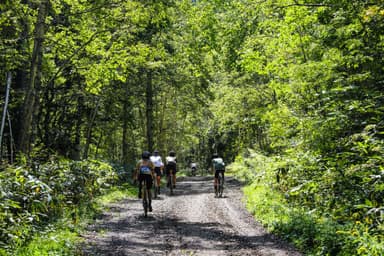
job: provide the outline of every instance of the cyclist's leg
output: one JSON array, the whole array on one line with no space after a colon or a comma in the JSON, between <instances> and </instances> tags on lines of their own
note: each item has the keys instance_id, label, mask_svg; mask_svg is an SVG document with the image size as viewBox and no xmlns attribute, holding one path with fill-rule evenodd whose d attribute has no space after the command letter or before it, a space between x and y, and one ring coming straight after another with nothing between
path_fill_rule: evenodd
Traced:
<instances>
[{"instance_id":1,"label":"cyclist's leg","mask_svg":"<svg viewBox=\"0 0 384 256\"><path fill-rule=\"evenodd\" d=\"M214 187L215 195L217 193L218 189L218 172L216 169L214 176Z\"/></svg>"},{"instance_id":2,"label":"cyclist's leg","mask_svg":"<svg viewBox=\"0 0 384 256\"><path fill-rule=\"evenodd\" d=\"M219 193L220 198L221 197L223 192L224 186L224 170L222 170L220 171L221 175L220 186L219 191L220 189Z\"/></svg>"},{"instance_id":3,"label":"cyclist's leg","mask_svg":"<svg viewBox=\"0 0 384 256\"><path fill-rule=\"evenodd\" d=\"M157 180L157 191L156 191L159 195L160 193L160 188L161 176L159 175L156 176Z\"/></svg>"},{"instance_id":4,"label":"cyclist's leg","mask_svg":"<svg viewBox=\"0 0 384 256\"><path fill-rule=\"evenodd\" d=\"M157 175L155 171L153 179L153 187L152 185L153 191L153 198L157 198L157 185L158 187L157 179Z\"/></svg>"},{"instance_id":5,"label":"cyclist's leg","mask_svg":"<svg viewBox=\"0 0 384 256\"><path fill-rule=\"evenodd\" d=\"M223 170L221 170L222 177L222 181L221 183L223 186L224 183L224 179L225 181L224 175L225 171Z\"/></svg>"},{"instance_id":6,"label":"cyclist's leg","mask_svg":"<svg viewBox=\"0 0 384 256\"><path fill-rule=\"evenodd\" d=\"M142 201L143 206L144 210L144 216L147 217L148 207L148 195L146 187L147 187L146 182L146 180L144 179L142 180L144 187L142 198L143 198Z\"/></svg>"},{"instance_id":7,"label":"cyclist's leg","mask_svg":"<svg viewBox=\"0 0 384 256\"><path fill-rule=\"evenodd\" d=\"M149 208L150 213L152 210L152 199L151 190L153 183L152 176L148 175L147 175L146 179L147 183L147 187L146 188L148 192L148 196Z\"/></svg>"},{"instance_id":8,"label":"cyclist's leg","mask_svg":"<svg viewBox=\"0 0 384 256\"><path fill-rule=\"evenodd\" d=\"M169 188L171 184L170 180L171 176L170 172L168 171L167 170L166 177L166 186Z\"/></svg>"},{"instance_id":9,"label":"cyclist's leg","mask_svg":"<svg viewBox=\"0 0 384 256\"><path fill-rule=\"evenodd\" d=\"M173 173L173 188L177 187L176 186L176 170L174 170Z\"/></svg>"},{"instance_id":10,"label":"cyclist's leg","mask_svg":"<svg viewBox=\"0 0 384 256\"><path fill-rule=\"evenodd\" d=\"M167 174L167 187L169 188L171 196L173 193L173 170L169 170Z\"/></svg>"},{"instance_id":11,"label":"cyclist's leg","mask_svg":"<svg viewBox=\"0 0 384 256\"><path fill-rule=\"evenodd\" d=\"M138 198L142 198L142 187L143 179L142 174L139 174L138 179Z\"/></svg>"},{"instance_id":12,"label":"cyclist's leg","mask_svg":"<svg viewBox=\"0 0 384 256\"><path fill-rule=\"evenodd\" d=\"M156 180L156 188L155 190L157 190L154 192L160 194L160 189L161 175L161 171L160 167L157 167L155 170L156 178L155 176Z\"/></svg>"},{"instance_id":13,"label":"cyclist's leg","mask_svg":"<svg viewBox=\"0 0 384 256\"><path fill-rule=\"evenodd\" d=\"M158 187L157 178L157 174L158 176L157 172L157 168L155 167L154 171L153 182L153 194L154 198L157 198L157 185Z\"/></svg>"},{"instance_id":14,"label":"cyclist's leg","mask_svg":"<svg viewBox=\"0 0 384 256\"><path fill-rule=\"evenodd\" d=\"M169 178L170 180L170 171L167 165L167 168L165 170L166 184L167 187L171 186L170 185Z\"/></svg>"}]
</instances>

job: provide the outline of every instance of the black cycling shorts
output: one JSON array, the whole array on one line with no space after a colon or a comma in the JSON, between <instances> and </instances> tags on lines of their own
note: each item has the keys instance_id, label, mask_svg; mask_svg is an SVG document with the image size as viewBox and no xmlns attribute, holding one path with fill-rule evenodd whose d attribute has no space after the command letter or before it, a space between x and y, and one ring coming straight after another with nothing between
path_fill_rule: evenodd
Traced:
<instances>
[{"instance_id":1,"label":"black cycling shorts","mask_svg":"<svg viewBox=\"0 0 384 256\"><path fill-rule=\"evenodd\" d=\"M146 185L147 189L151 189L153 184L153 182L152 175L148 174L139 174L139 175L138 179L140 188L143 185L141 185L144 180L146 181Z\"/></svg>"},{"instance_id":2,"label":"black cycling shorts","mask_svg":"<svg viewBox=\"0 0 384 256\"><path fill-rule=\"evenodd\" d=\"M224 172L226 171L222 170L216 170L215 173L215 178L219 178L219 173L222 172L222 175L224 179Z\"/></svg>"},{"instance_id":3,"label":"black cycling shorts","mask_svg":"<svg viewBox=\"0 0 384 256\"><path fill-rule=\"evenodd\" d=\"M162 175L161 172L161 168L159 167L155 167L155 169L154 170L157 176L161 176Z\"/></svg>"},{"instance_id":4,"label":"black cycling shorts","mask_svg":"<svg viewBox=\"0 0 384 256\"><path fill-rule=\"evenodd\" d=\"M168 162L170 163L167 163L166 168L166 175L169 176L171 171L173 171L173 173L176 173L177 171L176 167L176 163L172 162Z\"/></svg>"}]
</instances>

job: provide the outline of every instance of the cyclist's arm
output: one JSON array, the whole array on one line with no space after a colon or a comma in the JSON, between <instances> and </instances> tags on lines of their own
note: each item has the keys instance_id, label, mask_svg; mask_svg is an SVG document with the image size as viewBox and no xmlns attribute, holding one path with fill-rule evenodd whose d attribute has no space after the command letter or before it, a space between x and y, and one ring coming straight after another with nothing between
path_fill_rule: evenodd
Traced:
<instances>
[{"instance_id":1,"label":"cyclist's arm","mask_svg":"<svg viewBox=\"0 0 384 256\"><path fill-rule=\"evenodd\" d=\"M138 162L134 170L133 176L133 180L136 181L138 180L139 173L140 163L141 162Z\"/></svg>"}]
</instances>

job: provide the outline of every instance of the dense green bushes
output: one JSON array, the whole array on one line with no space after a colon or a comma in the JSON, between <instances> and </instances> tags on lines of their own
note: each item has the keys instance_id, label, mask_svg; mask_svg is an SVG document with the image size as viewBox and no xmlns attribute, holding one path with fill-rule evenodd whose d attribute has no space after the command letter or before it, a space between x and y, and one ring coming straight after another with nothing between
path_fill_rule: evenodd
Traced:
<instances>
[{"instance_id":1,"label":"dense green bushes","mask_svg":"<svg viewBox=\"0 0 384 256\"><path fill-rule=\"evenodd\" d=\"M311 158L309 152L294 161L292 157L271 156L267 157L252 151L246 158L240 158L230 167L240 177L244 177L251 183L245 189L249 209L266 227L282 237L292 242L301 250L306 252L310 255L380 255L384 254L383 217L383 208L380 208L380 204L383 182L371 163L369 171L362 166L352 175L347 171L342 175L335 169L324 170L324 163L319 162L317 158ZM344 161L343 167L347 170L354 170L357 165L350 160L349 162ZM380 164L376 166L378 171L384 165ZM376 146L376 151L380 148ZM380 161L377 157L375 161Z\"/></svg>"},{"instance_id":2,"label":"dense green bushes","mask_svg":"<svg viewBox=\"0 0 384 256\"><path fill-rule=\"evenodd\" d=\"M59 218L68 217L74 222L76 222L81 210L89 203L94 196L98 195L115 180L115 174L112 168L107 164L97 161L81 161L75 162L62 159L55 159L48 163L33 168L8 166L0 174L0 247L3 252L12 251L23 245L45 226L48 223L57 221Z\"/></svg>"}]
</instances>

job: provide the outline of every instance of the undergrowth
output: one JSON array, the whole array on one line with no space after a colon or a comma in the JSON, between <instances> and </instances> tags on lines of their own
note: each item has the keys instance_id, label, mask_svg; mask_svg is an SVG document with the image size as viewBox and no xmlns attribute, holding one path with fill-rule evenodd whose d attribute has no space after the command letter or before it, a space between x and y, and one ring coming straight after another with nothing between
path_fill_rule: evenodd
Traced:
<instances>
[{"instance_id":1,"label":"undergrowth","mask_svg":"<svg viewBox=\"0 0 384 256\"><path fill-rule=\"evenodd\" d=\"M349 212L332 211L332 209L320 206L327 200L315 199L319 201L316 205L313 199L315 194L321 192L313 191L313 186L308 186L309 182L303 184L297 183L293 186L286 180L290 178L283 176L285 166L295 164L278 157L268 157L251 151L250 155L245 158L238 158L236 162L230 166L231 171L239 178L247 181L249 185L244 188L248 209L269 231L290 242L298 249L307 255L362 255L377 256L384 255L383 224L376 226L368 215L357 221L355 215L349 217ZM308 202L303 199L307 197Z\"/></svg>"},{"instance_id":2,"label":"undergrowth","mask_svg":"<svg viewBox=\"0 0 384 256\"><path fill-rule=\"evenodd\" d=\"M85 228L94 221L101 212L107 209L109 203L116 202L137 195L137 188L128 183L113 187L112 187L102 195L95 198L87 207L82 210L77 222L76 223L70 218L66 218L60 219L57 223L51 224L34 236L32 240L28 244L17 249L12 255L19 256L67 256L82 255L80 247L84 241L81 234L85 232Z\"/></svg>"},{"instance_id":3,"label":"undergrowth","mask_svg":"<svg viewBox=\"0 0 384 256\"><path fill-rule=\"evenodd\" d=\"M78 245L82 243L81 233L85 231L85 227L94 221L101 212L106 209L108 203L121 200L136 194L136 188L128 184L121 185L116 178L115 171L108 164L96 161L73 162L63 159L56 160L33 169L21 166L17 167L10 166L0 173L0 193L1 197L0 206L0 256L69 255L81 255Z\"/></svg>"}]
</instances>

